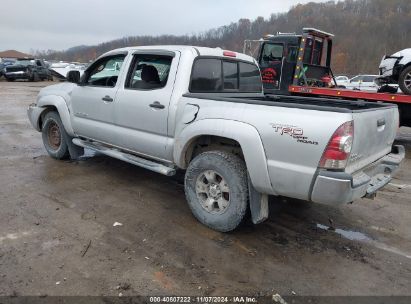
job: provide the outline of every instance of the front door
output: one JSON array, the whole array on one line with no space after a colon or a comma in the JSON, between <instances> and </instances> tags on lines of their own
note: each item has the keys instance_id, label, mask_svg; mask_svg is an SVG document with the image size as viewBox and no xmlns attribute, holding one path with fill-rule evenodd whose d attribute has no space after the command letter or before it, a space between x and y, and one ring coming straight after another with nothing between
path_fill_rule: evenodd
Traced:
<instances>
[{"instance_id":1,"label":"front door","mask_svg":"<svg viewBox=\"0 0 411 304\"><path fill-rule=\"evenodd\" d=\"M85 73L81 82L73 91L71 97L71 103L73 114L72 116L74 132L78 135L99 141L112 144L116 144L115 139L117 138L113 127L114 121L114 109L116 102L116 95L118 88L118 77L122 71L121 67L126 55L123 54L104 57L95 62Z\"/></svg>"},{"instance_id":2,"label":"front door","mask_svg":"<svg viewBox=\"0 0 411 304\"><path fill-rule=\"evenodd\" d=\"M120 146L143 155L160 159L169 159L170 156L166 149L168 137L168 117L170 100L172 95L179 57L179 52L173 52L156 50L156 51L144 53L138 52L134 54L127 76L124 87L120 88L117 94L117 98L118 102L115 109L115 122L122 134Z\"/></svg>"},{"instance_id":3,"label":"front door","mask_svg":"<svg viewBox=\"0 0 411 304\"><path fill-rule=\"evenodd\" d=\"M266 42L262 47L260 59L260 66L264 90L280 90L281 82L282 71L284 59L284 45L281 43L274 43Z\"/></svg>"}]
</instances>

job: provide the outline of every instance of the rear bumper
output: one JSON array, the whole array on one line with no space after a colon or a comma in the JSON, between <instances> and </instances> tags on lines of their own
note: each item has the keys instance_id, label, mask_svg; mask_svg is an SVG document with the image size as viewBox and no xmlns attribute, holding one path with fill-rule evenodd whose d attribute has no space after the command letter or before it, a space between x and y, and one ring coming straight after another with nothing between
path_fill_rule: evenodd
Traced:
<instances>
[{"instance_id":1,"label":"rear bumper","mask_svg":"<svg viewBox=\"0 0 411 304\"><path fill-rule=\"evenodd\" d=\"M371 197L375 196L376 192L390 182L392 178L392 174L398 169L401 162L405 156L405 150L403 146L395 145L391 153L385 156L364 169L353 174L349 174L342 172L321 171L317 177L311 195L311 201L324 204L333 205L347 203L363 197Z\"/></svg>"}]
</instances>

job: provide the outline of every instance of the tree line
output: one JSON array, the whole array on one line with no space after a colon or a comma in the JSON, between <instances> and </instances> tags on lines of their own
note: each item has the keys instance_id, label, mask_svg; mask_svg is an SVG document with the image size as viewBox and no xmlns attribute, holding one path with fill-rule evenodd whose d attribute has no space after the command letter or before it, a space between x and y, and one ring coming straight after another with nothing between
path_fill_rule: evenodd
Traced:
<instances>
[{"instance_id":1,"label":"tree line","mask_svg":"<svg viewBox=\"0 0 411 304\"><path fill-rule=\"evenodd\" d=\"M335 34L332 65L334 72L340 74L377 73L380 60L384 54L391 54L397 51L411 46L411 0L346 0L344 1L331 1L323 3L315 3L301 4L294 6L286 13L273 14L267 19L259 17L254 20L245 19L198 34L190 35L132 36L106 42L93 46L79 46L63 51L37 51L36 55L49 59L80 62L87 62L112 49L129 46L171 44L216 47L242 52L245 39L259 39L267 34L274 34L278 32L290 32L301 33L303 27L314 27Z\"/></svg>"}]
</instances>

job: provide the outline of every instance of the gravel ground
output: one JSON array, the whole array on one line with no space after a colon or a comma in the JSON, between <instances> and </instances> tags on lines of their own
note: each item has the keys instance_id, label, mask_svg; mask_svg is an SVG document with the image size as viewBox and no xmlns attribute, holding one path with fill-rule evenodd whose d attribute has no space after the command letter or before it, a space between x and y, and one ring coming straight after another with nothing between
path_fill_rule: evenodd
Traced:
<instances>
[{"instance_id":1,"label":"gravel ground","mask_svg":"<svg viewBox=\"0 0 411 304\"><path fill-rule=\"evenodd\" d=\"M364 199L338 209L306 202L272 198L270 220L258 226L246 225L233 233L225 234L212 231L197 222L191 214L185 200L181 176L168 178L108 157L90 155L78 161L56 161L47 156L42 144L41 135L30 126L26 114L26 107L33 102L40 88L51 83L0 82L0 295L165 295L268 295L277 293L285 295L411 295L411 129L400 129L400 141L407 146L407 157L395 179L373 200ZM332 222L337 231L325 230ZM115 221L123 224L114 227Z\"/></svg>"}]
</instances>

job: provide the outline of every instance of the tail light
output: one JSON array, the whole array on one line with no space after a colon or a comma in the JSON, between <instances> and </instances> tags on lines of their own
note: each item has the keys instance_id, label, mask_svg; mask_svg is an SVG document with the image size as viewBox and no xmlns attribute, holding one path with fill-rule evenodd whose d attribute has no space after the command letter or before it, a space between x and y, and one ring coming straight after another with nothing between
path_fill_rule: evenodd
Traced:
<instances>
[{"instance_id":1,"label":"tail light","mask_svg":"<svg viewBox=\"0 0 411 304\"><path fill-rule=\"evenodd\" d=\"M223 54L223 56L230 57L236 57L236 53L231 51L224 51Z\"/></svg>"},{"instance_id":2,"label":"tail light","mask_svg":"<svg viewBox=\"0 0 411 304\"><path fill-rule=\"evenodd\" d=\"M354 125L352 120L341 125L335 132L331 138L323 154L319 164L319 167L326 169L345 169L346 165L351 152L353 142L354 130Z\"/></svg>"}]
</instances>

